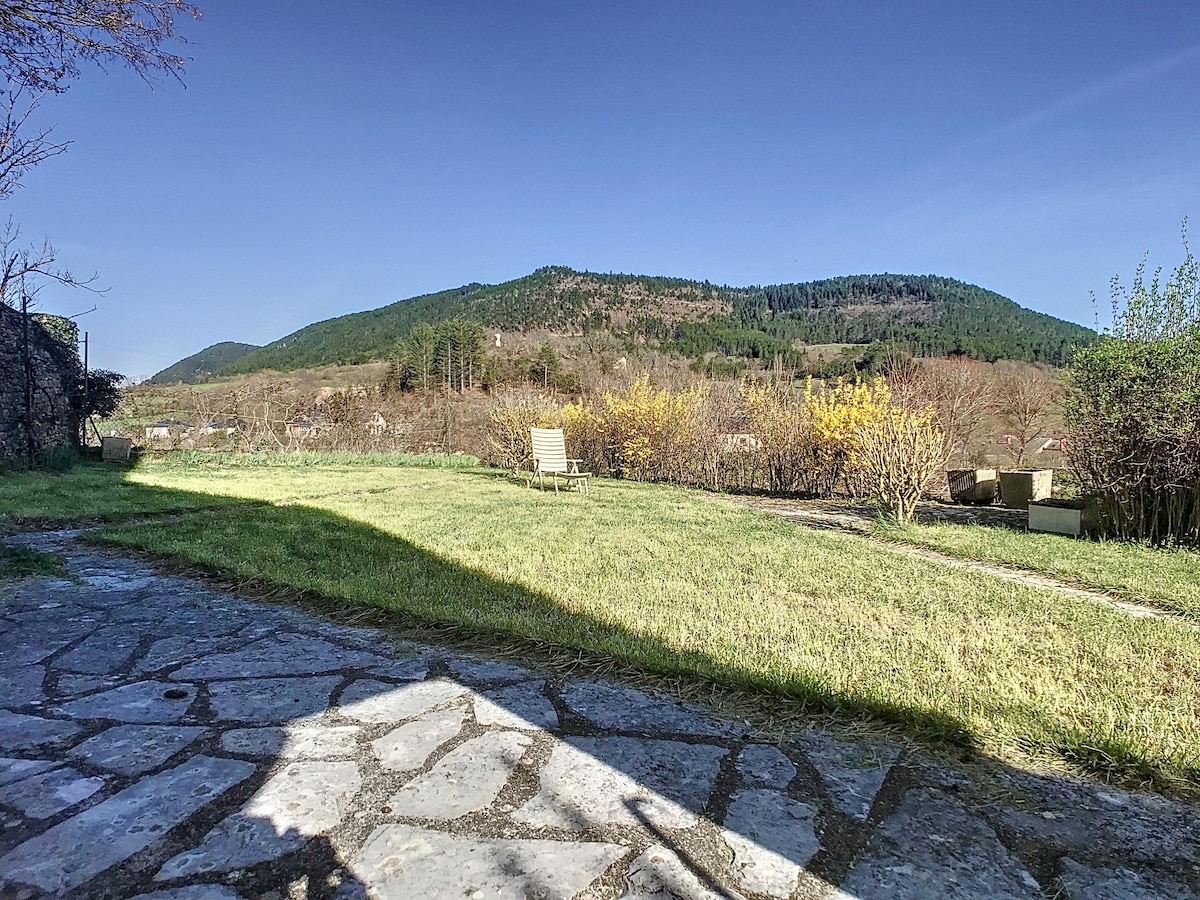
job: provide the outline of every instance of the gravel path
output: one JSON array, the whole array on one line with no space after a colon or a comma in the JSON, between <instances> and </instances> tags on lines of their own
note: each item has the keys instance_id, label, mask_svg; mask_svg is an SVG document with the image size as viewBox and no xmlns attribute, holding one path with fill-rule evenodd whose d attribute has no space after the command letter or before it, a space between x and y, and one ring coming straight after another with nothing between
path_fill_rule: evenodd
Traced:
<instances>
[{"instance_id":1,"label":"gravel path","mask_svg":"<svg viewBox=\"0 0 1200 900\"><path fill-rule=\"evenodd\" d=\"M507 661L400 638L388 631L334 624L285 605L250 601L78 546L65 531L13 539L64 556L73 579L33 578L0 589L0 897L151 897L166 900L228 900L232 898L657 898L905 898L1200 897L1200 806L1001 766L954 770L890 742L799 729L773 744L742 723L666 696L599 679L573 679Z\"/></svg>"}]
</instances>

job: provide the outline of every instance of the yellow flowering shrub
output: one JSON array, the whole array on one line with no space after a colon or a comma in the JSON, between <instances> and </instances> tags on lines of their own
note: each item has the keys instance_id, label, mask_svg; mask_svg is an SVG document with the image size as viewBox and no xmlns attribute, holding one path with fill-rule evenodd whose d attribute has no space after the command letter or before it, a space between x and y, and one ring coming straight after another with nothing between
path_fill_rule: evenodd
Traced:
<instances>
[{"instance_id":1,"label":"yellow flowering shrub","mask_svg":"<svg viewBox=\"0 0 1200 900\"><path fill-rule=\"evenodd\" d=\"M603 424L616 469L625 477L641 480L663 478L685 481L691 460L689 450L699 438L703 425L703 406L707 389L698 384L678 394L665 389L655 390L646 374L635 379L623 393L606 392L603 398Z\"/></svg>"},{"instance_id":2,"label":"yellow flowering shrub","mask_svg":"<svg viewBox=\"0 0 1200 900\"><path fill-rule=\"evenodd\" d=\"M848 493L856 496L867 492L861 454L861 435L864 427L882 420L893 409L890 392L884 379L877 377L867 382L845 382L840 379L820 389L814 389L810 378L805 390L805 403L811 415L816 451L816 466L813 475L813 493L822 496L830 495L839 479L843 480Z\"/></svg>"},{"instance_id":3,"label":"yellow flowering shrub","mask_svg":"<svg viewBox=\"0 0 1200 900\"><path fill-rule=\"evenodd\" d=\"M515 473L521 469L530 467L532 459L531 428L550 428L561 427L561 413L557 404L547 397L523 392L510 392L500 396L489 412L489 439L492 449L492 462Z\"/></svg>"},{"instance_id":4,"label":"yellow flowering shrub","mask_svg":"<svg viewBox=\"0 0 1200 900\"><path fill-rule=\"evenodd\" d=\"M814 454L812 419L806 403L789 391L750 377L742 381L740 392L768 476L768 489L774 492L791 492L805 479L805 473L812 467Z\"/></svg>"},{"instance_id":5,"label":"yellow flowering shrub","mask_svg":"<svg viewBox=\"0 0 1200 900\"><path fill-rule=\"evenodd\" d=\"M933 424L933 407L915 411L891 405L884 415L864 424L859 431L859 464L870 487L870 493L878 501L885 512L901 522L909 521L929 479L944 464L946 453L945 435Z\"/></svg>"}]
</instances>

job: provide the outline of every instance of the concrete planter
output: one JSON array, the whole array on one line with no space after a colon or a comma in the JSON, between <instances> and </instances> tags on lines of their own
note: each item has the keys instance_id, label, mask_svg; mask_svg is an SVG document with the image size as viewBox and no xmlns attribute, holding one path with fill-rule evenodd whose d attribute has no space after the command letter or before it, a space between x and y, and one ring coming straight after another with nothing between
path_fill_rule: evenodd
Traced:
<instances>
[{"instance_id":1,"label":"concrete planter","mask_svg":"<svg viewBox=\"0 0 1200 900\"><path fill-rule=\"evenodd\" d=\"M947 472L951 501L961 503L992 503L996 497L997 479L997 470L992 469L951 470Z\"/></svg>"},{"instance_id":2,"label":"concrete planter","mask_svg":"<svg viewBox=\"0 0 1200 900\"><path fill-rule=\"evenodd\" d=\"M1040 470L1025 470L1003 471L999 475L1001 497L1004 507L1016 509L1026 509L1031 502L1050 498L1052 491L1053 469L1042 469Z\"/></svg>"},{"instance_id":3,"label":"concrete planter","mask_svg":"<svg viewBox=\"0 0 1200 900\"><path fill-rule=\"evenodd\" d=\"M1055 533L1078 537L1094 530L1097 523L1095 506L1084 501L1066 501L1046 500L1032 503L1028 506L1029 514L1029 531Z\"/></svg>"}]
</instances>

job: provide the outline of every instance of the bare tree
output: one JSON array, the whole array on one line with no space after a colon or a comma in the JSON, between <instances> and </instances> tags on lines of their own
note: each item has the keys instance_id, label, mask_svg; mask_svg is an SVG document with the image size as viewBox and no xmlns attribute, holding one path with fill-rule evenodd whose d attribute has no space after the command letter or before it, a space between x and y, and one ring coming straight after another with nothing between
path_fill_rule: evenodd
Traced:
<instances>
[{"instance_id":1,"label":"bare tree","mask_svg":"<svg viewBox=\"0 0 1200 900\"><path fill-rule=\"evenodd\" d=\"M963 461L968 462L972 454L972 443L991 404L994 379L990 365L965 358L925 360L898 373L889 380L894 395L901 404L917 409L927 404L932 407L938 429L945 435L947 456L961 455Z\"/></svg>"},{"instance_id":2,"label":"bare tree","mask_svg":"<svg viewBox=\"0 0 1200 900\"><path fill-rule=\"evenodd\" d=\"M1031 371L1004 373L998 378L995 393L995 411L1009 432L1006 443L1015 465L1021 466L1032 442L1046 434L1052 425L1061 422L1061 408L1062 388L1047 372Z\"/></svg>"},{"instance_id":3,"label":"bare tree","mask_svg":"<svg viewBox=\"0 0 1200 900\"><path fill-rule=\"evenodd\" d=\"M177 30L176 17L200 18L200 8L186 0L0 0L0 72L13 90L20 85L35 92L62 92L79 74L79 63L124 64L145 79L161 71L178 74L187 60L165 48L172 42L187 43Z\"/></svg>"},{"instance_id":4,"label":"bare tree","mask_svg":"<svg viewBox=\"0 0 1200 900\"><path fill-rule=\"evenodd\" d=\"M84 279L77 278L69 271L57 266L57 253L52 245L46 240L39 246L18 246L20 228L10 218L0 231L0 303L27 312L34 304L37 294L47 282L52 281L66 286L90 288L95 276Z\"/></svg>"},{"instance_id":5,"label":"bare tree","mask_svg":"<svg viewBox=\"0 0 1200 900\"><path fill-rule=\"evenodd\" d=\"M79 64L90 61L102 67L115 63L123 64L148 81L161 71L178 78L186 59L166 49L174 43L186 44L176 27L176 17L200 18L200 9L186 0L0 0L0 75L5 80L0 92L0 199L13 193L28 170L67 149L68 143L52 140L50 128L34 126L31 120L46 94L64 92L80 73Z\"/></svg>"}]
</instances>

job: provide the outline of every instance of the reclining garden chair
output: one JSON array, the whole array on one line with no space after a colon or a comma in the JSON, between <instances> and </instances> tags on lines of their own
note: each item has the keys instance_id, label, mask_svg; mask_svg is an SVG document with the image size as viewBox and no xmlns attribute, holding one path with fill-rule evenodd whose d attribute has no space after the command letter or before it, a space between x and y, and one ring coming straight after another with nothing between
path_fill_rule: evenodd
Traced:
<instances>
[{"instance_id":1,"label":"reclining garden chair","mask_svg":"<svg viewBox=\"0 0 1200 900\"><path fill-rule=\"evenodd\" d=\"M544 491L544 477L551 474L556 494L558 490L558 479L563 478L569 486L573 486L583 493L588 493L588 481L591 473L579 471L580 459L570 459L566 457L563 429L549 429L531 428L531 436L533 463L533 473L527 481L527 488L531 487L535 477Z\"/></svg>"}]
</instances>

